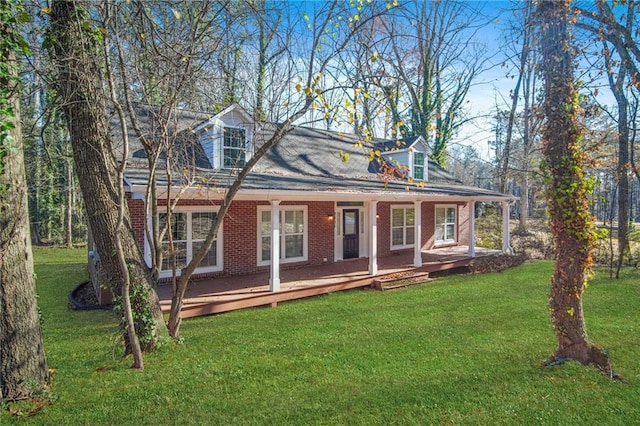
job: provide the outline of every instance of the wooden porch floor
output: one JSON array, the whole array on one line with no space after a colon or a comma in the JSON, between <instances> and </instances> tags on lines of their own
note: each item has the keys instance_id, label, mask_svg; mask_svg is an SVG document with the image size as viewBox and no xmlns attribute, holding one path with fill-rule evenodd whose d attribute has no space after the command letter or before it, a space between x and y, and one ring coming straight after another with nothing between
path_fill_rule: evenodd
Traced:
<instances>
[{"instance_id":1,"label":"wooden porch floor","mask_svg":"<svg viewBox=\"0 0 640 426\"><path fill-rule=\"evenodd\" d=\"M378 259L378 275L372 276L368 274L368 258L363 258L338 262L324 265L303 267L287 270L281 270L281 283L279 292L269 292L269 272L241 276L196 280L192 281L186 290L182 313L182 318L187 318L220 313L252 307L270 305L275 307L280 302L292 300L354 288L370 286L374 280L399 273L414 272L431 272L442 271L470 265L472 259L468 257L468 246L457 246L455 247L423 251L423 266L419 268L413 267L413 252L407 252ZM171 285L161 285L158 289L162 310L167 314L171 304ZM476 248L476 257L500 253L500 251L481 248Z\"/></svg>"}]
</instances>

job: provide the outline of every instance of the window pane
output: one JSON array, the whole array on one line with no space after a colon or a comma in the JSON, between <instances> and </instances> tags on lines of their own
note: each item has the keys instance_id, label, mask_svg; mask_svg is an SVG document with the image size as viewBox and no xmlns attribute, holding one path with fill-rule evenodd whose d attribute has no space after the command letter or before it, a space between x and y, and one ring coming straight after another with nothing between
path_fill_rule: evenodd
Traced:
<instances>
[{"instance_id":1,"label":"window pane","mask_svg":"<svg viewBox=\"0 0 640 426\"><path fill-rule=\"evenodd\" d=\"M414 243L414 236L415 231L413 230L416 229L412 226L413 227L407 227L406 230L406 245L410 245Z\"/></svg>"},{"instance_id":2,"label":"window pane","mask_svg":"<svg viewBox=\"0 0 640 426\"><path fill-rule=\"evenodd\" d=\"M415 221L414 212L414 208L409 208L405 210L406 212L406 225L414 225Z\"/></svg>"},{"instance_id":3,"label":"window pane","mask_svg":"<svg viewBox=\"0 0 640 426\"><path fill-rule=\"evenodd\" d=\"M285 237L285 258L303 257L303 235L293 235Z\"/></svg>"},{"instance_id":4,"label":"window pane","mask_svg":"<svg viewBox=\"0 0 640 426\"><path fill-rule=\"evenodd\" d=\"M176 258L177 266L178 269L183 268L186 264L187 242L174 242L174 246ZM172 270L172 261L170 251L170 244L166 241L163 245L163 255L162 270Z\"/></svg>"},{"instance_id":5,"label":"window pane","mask_svg":"<svg viewBox=\"0 0 640 426\"><path fill-rule=\"evenodd\" d=\"M284 228L285 234L299 234L304 232L304 214L302 210L288 210L284 212L285 220Z\"/></svg>"},{"instance_id":6,"label":"window pane","mask_svg":"<svg viewBox=\"0 0 640 426\"><path fill-rule=\"evenodd\" d=\"M424 180L424 168L419 166L414 166L414 176L413 176L415 180Z\"/></svg>"},{"instance_id":7,"label":"window pane","mask_svg":"<svg viewBox=\"0 0 640 426\"><path fill-rule=\"evenodd\" d=\"M445 217L445 209L441 208L436 208L436 224L440 224L444 223Z\"/></svg>"},{"instance_id":8,"label":"window pane","mask_svg":"<svg viewBox=\"0 0 640 426\"><path fill-rule=\"evenodd\" d=\"M419 152L415 152L417 153L414 153L414 179L420 180L424 180L424 154Z\"/></svg>"},{"instance_id":9,"label":"window pane","mask_svg":"<svg viewBox=\"0 0 640 426\"><path fill-rule=\"evenodd\" d=\"M344 215L344 234L347 235L353 235L357 233L356 226L355 228L356 222L356 216L357 212L345 212Z\"/></svg>"},{"instance_id":10,"label":"window pane","mask_svg":"<svg viewBox=\"0 0 640 426\"><path fill-rule=\"evenodd\" d=\"M261 214L261 235L270 235L271 229L271 212L267 210L268 211L262 211Z\"/></svg>"},{"instance_id":11,"label":"window pane","mask_svg":"<svg viewBox=\"0 0 640 426\"><path fill-rule=\"evenodd\" d=\"M454 223L455 221L455 209L453 208L447 208L447 222L450 223Z\"/></svg>"},{"instance_id":12,"label":"window pane","mask_svg":"<svg viewBox=\"0 0 640 426\"><path fill-rule=\"evenodd\" d=\"M446 225L446 239L451 240L455 239L454 238L455 225L453 224L450 224Z\"/></svg>"},{"instance_id":13,"label":"window pane","mask_svg":"<svg viewBox=\"0 0 640 426\"><path fill-rule=\"evenodd\" d=\"M397 246L404 245L403 236L404 232L403 228L394 228L392 231L392 245Z\"/></svg>"},{"instance_id":14,"label":"window pane","mask_svg":"<svg viewBox=\"0 0 640 426\"><path fill-rule=\"evenodd\" d=\"M239 168L244 167L245 163L245 154L244 150L232 148L224 148L224 166L227 167Z\"/></svg>"},{"instance_id":15,"label":"window pane","mask_svg":"<svg viewBox=\"0 0 640 426\"><path fill-rule=\"evenodd\" d=\"M240 148L244 148L245 144L245 129L235 128L224 128L224 146L227 147Z\"/></svg>"},{"instance_id":16,"label":"window pane","mask_svg":"<svg viewBox=\"0 0 640 426\"><path fill-rule=\"evenodd\" d=\"M442 225L437 225L435 231L435 240L438 241L443 241L444 239L444 226Z\"/></svg>"},{"instance_id":17,"label":"window pane","mask_svg":"<svg viewBox=\"0 0 640 426\"><path fill-rule=\"evenodd\" d=\"M392 226L394 227L399 226L403 226L404 224L404 209L393 209L392 212Z\"/></svg>"},{"instance_id":18,"label":"window pane","mask_svg":"<svg viewBox=\"0 0 640 426\"><path fill-rule=\"evenodd\" d=\"M186 227L187 223L186 213L173 213L171 216L171 228L165 233L164 237L164 241L169 241L169 232L171 232L174 241L185 241L187 237ZM167 218L167 213L159 213L159 226L162 227L165 225Z\"/></svg>"},{"instance_id":19,"label":"window pane","mask_svg":"<svg viewBox=\"0 0 640 426\"><path fill-rule=\"evenodd\" d=\"M304 231L304 212L301 210L299 210L294 212L294 218L295 228L294 232L299 233L303 233Z\"/></svg>"},{"instance_id":20,"label":"window pane","mask_svg":"<svg viewBox=\"0 0 640 426\"><path fill-rule=\"evenodd\" d=\"M216 213L212 212L199 212L197 213L192 213L192 240L204 240L208 234L209 231L216 217Z\"/></svg>"},{"instance_id":21,"label":"window pane","mask_svg":"<svg viewBox=\"0 0 640 426\"><path fill-rule=\"evenodd\" d=\"M217 255L216 257L217 249L215 242L211 248L204 257L199 265L200 267L213 266L217 266ZM203 245L204 241L199 241L197 242L193 242L192 249L194 255Z\"/></svg>"},{"instance_id":22,"label":"window pane","mask_svg":"<svg viewBox=\"0 0 640 426\"><path fill-rule=\"evenodd\" d=\"M261 240L261 259L262 261L266 261L271 260L271 238L267 236L267 237L263 236Z\"/></svg>"}]
</instances>

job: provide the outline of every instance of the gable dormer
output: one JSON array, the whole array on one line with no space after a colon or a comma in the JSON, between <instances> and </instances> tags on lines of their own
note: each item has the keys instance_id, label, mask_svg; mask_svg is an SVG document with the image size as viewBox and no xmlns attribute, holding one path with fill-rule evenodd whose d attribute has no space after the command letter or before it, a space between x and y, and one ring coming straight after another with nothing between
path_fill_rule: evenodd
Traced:
<instances>
[{"instance_id":1,"label":"gable dormer","mask_svg":"<svg viewBox=\"0 0 640 426\"><path fill-rule=\"evenodd\" d=\"M422 136L412 137L412 138L397 140L391 140L375 143L376 149L380 150L384 159L392 164L398 164L407 170L405 177L411 178L415 181L428 181L428 160L430 151L426 142Z\"/></svg>"},{"instance_id":2,"label":"gable dormer","mask_svg":"<svg viewBox=\"0 0 640 426\"><path fill-rule=\"evenodd\" d=\"M213 169L241 169L251 157L253 152L254 119L241 107L234 104L209 119L196 128L202 146Z\"/></svg>"}]
</instances>

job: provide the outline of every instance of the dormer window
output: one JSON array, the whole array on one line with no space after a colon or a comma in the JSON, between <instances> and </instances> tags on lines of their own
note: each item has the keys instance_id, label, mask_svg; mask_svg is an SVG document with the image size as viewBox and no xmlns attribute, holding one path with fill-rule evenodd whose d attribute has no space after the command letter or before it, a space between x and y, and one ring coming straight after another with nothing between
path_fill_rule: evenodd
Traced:
<instances>
[{"instance_id":1,"label":"dormer window","mask_svg":"<svg viewBox=\"0 0 640 426\"><path fill-rule=\"evenodd\" d=\"M420 152L413 152L413 179L423 181L425 177L425 157L424 153Z\"/></svg>"},{"instance_id":2,"label":"dormer window","mask_svg":"<svg viewBox=\"0 0 640 426\"><path fill-rule=\"evenodd\" d=\"M223 132L223 168L241 168L245 166L246 162L246 131L244 128L224 127Z\"/></svg>"}]
</instances>

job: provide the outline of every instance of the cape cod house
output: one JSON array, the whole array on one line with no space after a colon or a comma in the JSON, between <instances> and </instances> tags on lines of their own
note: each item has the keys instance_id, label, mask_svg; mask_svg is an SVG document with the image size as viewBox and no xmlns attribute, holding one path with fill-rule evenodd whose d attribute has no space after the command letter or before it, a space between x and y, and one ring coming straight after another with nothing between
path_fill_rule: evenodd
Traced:
<instances>
[{"instance_id":1,"label":"cape cod house","mask_svg":"<svg viewBox=\"0 0 640 426\"><path fill-rule=\"evenodd\" d=\"M367 274L377 275L379 259L399 253L412 253L414 267L421 267L423 250L468 245L468 256L475 256L474 205L479 202L498 202L503 204L503 251L509 251L509 196L491 191L463 185L429 158L429 146L421 136L402 140L376 140L365 144L355 135L296 126L259 161L243 183L222 223L213 247L197 269L194 278L228 277L269 271L269 291L279 292L282 270L304 266L335 264L353 259L366 259ZM173 217L172 232L179 267L189 261L204 239L226 189L234 179L238 171L273 131L269 125L255 122L242 108L234 105L211 117L184 112L178 121L178 131L191 135L185 143L190 146L182 160L190 165L188 188L178 167L172 183L167 182L162 171L158 173L159 204L166 206L168 194L176 194L182 189ZM145 193L148 183L148 172L143 150L134 151L125 179L130 213L137 239L149 263L151 259L145 232ZM165 258L160 278L170 276L169 259ZM383 170L389 164L398 166L391 172ZM370 153L380 152L378 159Z\"/></svg>"}]
</instances>

